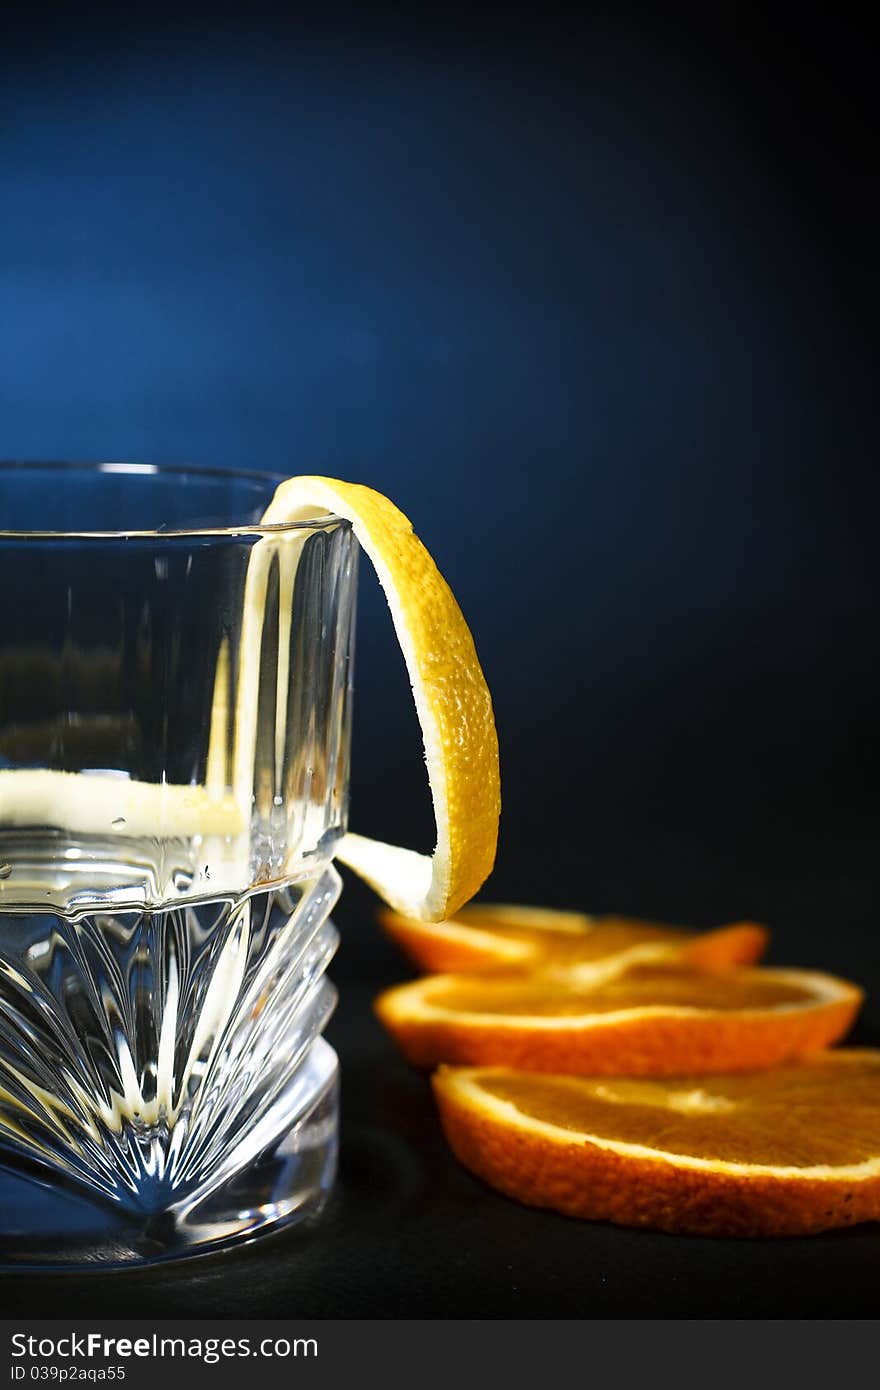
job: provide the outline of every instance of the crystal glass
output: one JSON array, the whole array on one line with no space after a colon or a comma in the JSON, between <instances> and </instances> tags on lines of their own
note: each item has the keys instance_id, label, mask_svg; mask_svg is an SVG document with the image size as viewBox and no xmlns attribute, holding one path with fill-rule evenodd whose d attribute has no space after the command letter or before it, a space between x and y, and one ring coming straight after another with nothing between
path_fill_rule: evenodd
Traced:
<instances>
[{"instance_id":1,"label":"crystal glass","mask_svg":"<svg viewBox=\"0 0 880 1390\"><path fill-rule=\"evenodd\" d=\"M324 973L338 939L328 916L340 889L331 858L346 824L357 547L349 524L333 517L285 526L260 526L279 477L118 464L0 465L0 890L0 1264L129 1263L204 1249L317 1213L334 1178L337 1138L337 1060L321 1035L336 997Z\"/></svg>"}]
</instances>

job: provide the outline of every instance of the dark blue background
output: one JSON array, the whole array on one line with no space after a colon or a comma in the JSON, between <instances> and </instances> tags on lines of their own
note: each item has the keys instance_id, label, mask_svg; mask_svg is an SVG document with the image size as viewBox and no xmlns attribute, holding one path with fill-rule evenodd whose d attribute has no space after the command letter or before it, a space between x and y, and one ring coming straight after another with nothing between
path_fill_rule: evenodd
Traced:
<instances>
[{"instance_id":1,"label":"dark blue background","mask_svg":"<svg viewBox=\"0 0 880 1390\"><path fill-rule=\"evenodd\" d=\"M6 44L0 97L2 332L0 336L0 451L8 456L134 459L323 472L371 483L397 499L437 557L468 613L497 703L506 806L494 895L679 917L777 914L792 924L829 842L837 858L827 901L846 907L844 883L870 870L878 827L876 481L873 171L861 154L869 61L859 30L828 22L810 37L821 74L801 64L801 34L690 27L679 35L632 23L472 19L469 29L440 9L406 25L387 16L294 24L257 9L246 22L218 11L209 27L192 17L21 18ZM353 825L429 845L431 822L409 694L379 596L365 583L359 639ZM753 866L782 858L785 888L771 893Z\"/></svg>"}]
</instances>

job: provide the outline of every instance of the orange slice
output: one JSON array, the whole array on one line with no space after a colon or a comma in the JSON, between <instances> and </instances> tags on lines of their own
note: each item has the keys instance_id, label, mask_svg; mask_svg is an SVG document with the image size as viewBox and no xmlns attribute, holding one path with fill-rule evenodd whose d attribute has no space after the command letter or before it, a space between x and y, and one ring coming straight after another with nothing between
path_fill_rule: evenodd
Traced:
<instances>
[{"instance_id":1,"label":"orange slice","mask_svg":"<svg viewBox=\"0 0 880 1390\"><path fill-rule=\"evenodd\" d=\"M528 1074L501 1068L440 1068L433 1081L443 1126L454 1153L467 1168L505 1194L529 1205L551 1208L570 1216L685 1233L749 1236L796 1235L880 1218L880 1050L834 1051L753 1076L724 1075L666 1081L604 1080Z\"/></svg>"},{"instance_id":2,"label":"orange slice","mask_svg":"<svg viewBox=\"0 0 880 1390\"><path fill-rule=\"evenodd\" d=\"M407 518L388 498L368 487L319 476L297 476L280 483L260 525L282 525L328 515L347 519L371 562L385 594L412 689L423 738L427 772L434 805L437 839L432 856L347 833L337 850L337 858L359 874L396 910L420 920L441 920L454 912L477 891L493 867L500 809L498 746L491 700L468 626L451 590ZM247 791L250 787L255 700L254 683L270 555L257 550L249 571L237 724L241 732L236 781Z\"/></svg>"},{"instance_id":3,"label":"orange slice","mask_svg":"<svg viewBox=\"0 0 880 1390\"><path fill-rule=\"evenodd\" d=\"M685 929L641 920L607 916L598 917L550 909L501 904L479 904L466 907L444 922L430 925L387 909L378 916L388 936L396 943L417 968L430 972L483 972L505 968L544 969L592 961L625 951L641 959L658 954L655 949L645 953L643 947L660 948L662 955L673 949L707 970L754 963L765 951L769 935L764 927L754 923L737 923L698 935Z\"/></svg>"},{"instance_id":4,"label":"orange slice","mask_svg":"<svg viewBox=\"0 0 880 1390\"><path fill-rule=\"evenodd\" d=\"M593 1075L661 1076L766 1068L838 1040L852 1023L864 996L855 985L818 972L775 969L701 973L673 961L619 968L619 958L557 976L499 976L435 975L386 991L376 1001L376 1013L410 1062L425 1068L441 1062L510 1066L532 1071Z\"/></svg>"}]
</instances>

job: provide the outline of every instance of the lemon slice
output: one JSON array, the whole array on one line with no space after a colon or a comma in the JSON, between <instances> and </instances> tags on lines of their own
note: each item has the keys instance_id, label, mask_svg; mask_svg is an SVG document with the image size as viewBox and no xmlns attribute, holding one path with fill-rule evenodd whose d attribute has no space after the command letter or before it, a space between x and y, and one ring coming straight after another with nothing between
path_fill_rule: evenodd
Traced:
<instances>
[{"instance_id":1,"label":"lemon slice","mask_svg":"<svg viewBox=\"0 0 880 1390\"><path fill-rule=\"evenodd\" d=\"M356 537L372 564L384 590L411 684L420 725L436 823L436 845L432 857L351 833L343 838L336 857L361 876L394 910L422 920L441 921L462 906L483 883L493 867L500 809L498 746L491 700L469 629L451 590L405 515L385 496L368 487L317 476L296 476L280 484L260 525L277 525L333 515L350 521ZM260 564L256 564L248 612L260 613ZM243 741L240 769L243 780L251 775L247 736ZM249 723L244 706L252 697L239 689L239 719L244 729ZM247 637L243 642L243 673L251 664Z\"/></svg>"}]
</instances>

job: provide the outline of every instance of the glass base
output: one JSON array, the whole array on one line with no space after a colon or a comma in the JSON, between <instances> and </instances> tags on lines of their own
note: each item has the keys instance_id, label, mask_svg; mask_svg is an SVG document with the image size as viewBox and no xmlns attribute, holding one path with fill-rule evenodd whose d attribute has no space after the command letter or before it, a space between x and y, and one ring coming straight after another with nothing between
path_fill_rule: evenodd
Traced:
<instances>
[{"instance_id":1,"label":"glass base","mask_svg":"<svg viewBox=\"0 0 880 1390\"><path fill-rule=\"evenodd\" d=\"M321 1035L337 996L324 973L339 940L328 916L341 887L334 869L283 889L158 911L96 912L69 918L54 912L0 913L0 1267L103 1267L172 1258L199 1252L313 1215L320 1209L334 1178L337 1136L337 1058Z\"/></svg>"},{"instance_id":2,"label":"glass base","mask_svg":"<svg viewBox=\"0 0 880 1390\"><path fill-rule=\"evenodd\" d=\"M319 1215L333 1185L337 1166L338 1102L338 1062L332 1047L318 1039L297 1083L316 1097L309 1108L272 1148L208 1192L158 1212L139 1215L96 1199L80 1187L66 1186L34 1173L0 1167L0 1270L21 1269L98 1270L138 1265L210 1253L224 1246L299 1223Z\"/></svg>"}]
</instances>

